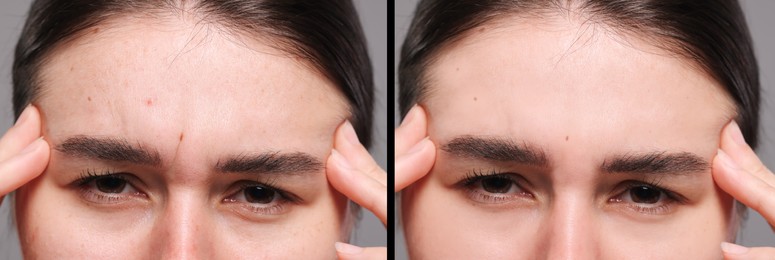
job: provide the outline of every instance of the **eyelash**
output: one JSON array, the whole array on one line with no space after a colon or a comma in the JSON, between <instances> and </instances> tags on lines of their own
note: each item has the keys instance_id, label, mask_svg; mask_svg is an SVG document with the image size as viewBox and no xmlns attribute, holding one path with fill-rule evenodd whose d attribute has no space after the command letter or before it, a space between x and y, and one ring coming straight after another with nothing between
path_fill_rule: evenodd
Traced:
<instances>
[{"instance_id":1,"label":"eyelash","mask_svg":"<svg viewBox=\"0 0 775 260\"><path fill-rule=\"evenodd\" d=\"M231 204L255 214L268 215L276 215L284 212L288 203L292 203L297 204L302 202L301 198L295 195L277 187L272 181L266 182L244 180L239 182L230 189L229 195L221 201L227 204ZM115 178L125 182L134 189L137 190L136 186L132 184L132 181L127 177L127 173L120 173L109 170L99 171L91 169L86 169L72 184L78 188L81 196L88 201L101 204L116 204L135 197L147 197L147 195L139 191L131 195L106 193L89 186L92 183L102 178ZM243 195L246 188L263 187L277 193L277 199L270 202L275 205L267 207L253 206L254 203L239 201L232 197Z\"/></svg>"},{"instance_id":2,"label":"eyelash","mask_svg":"<svg viewBox=\"0 0 775 260\"><path fill-rule=\"evenodd\" d=\"M102 204L114 204L122 202L132 198L143 197L147 197L146 194L138 191L131 195L113 194L98 191L88 187L89 184L101 178L107 178L107 177L119 179L125 182L134 189L137 189L127 177L122 173L118 173L108 170L100 172L92 169L88 169L81 173L79 178L73 182L75 186L79 188L80 195L85 199L91 202Z\"/></svg>"},{"instance_id":3,"label":"eyelash","mask_svg":"<svg viewBox=\"0 0 775 260\"><path fill-rule=\"evenodd\" d=\"M521 184L521 180L512 173L497 172L493 170L485 172L480 170L472 170L456 185L463 188L471 200L487 204L498 204L507 203L520 197L523 198L532 199L535 197L525 189ZM641 181L630 180L624 183L623 187L614 197L607 200L612 203L626 203L626 207L639 213L650 215L660 215L670 213L677 204L687 204L687 199L681 195L669 189L663 187L659 184L659 180ZM494 195L478 190L474 185L488 178L502 178L511 181L511 184L521 190L520 195ZM639 205L643 203L631 203L623 202L622 197L627 195L633 188L647 187L659 192L659 202L661 205L652 207ZM660 202L664 199L666 201Z\"/></svg>"}]
</instances>

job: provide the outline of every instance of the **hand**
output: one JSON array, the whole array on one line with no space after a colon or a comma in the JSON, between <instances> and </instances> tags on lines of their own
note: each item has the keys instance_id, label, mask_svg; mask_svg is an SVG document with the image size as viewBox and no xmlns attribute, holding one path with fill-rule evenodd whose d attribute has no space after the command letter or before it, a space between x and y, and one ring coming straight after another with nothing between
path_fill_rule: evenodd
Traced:
<instances>
[{"instance_id":1,"label":"hand","mask_svg":"<svg viewBox=\"0 0 775 260\"><path fill-rule=\"evenodd\" d=\"M333 187L353 201L372 212L386 225L387 215L387 177L385 172L373 159L366 148L361 145L351 123L348 121L339 126L335 134L334 147L328 160L326 168L328 181ZM363 248L345 243L337 242L335 246L339 259L387 259L387 251L386 247L377 247Z\"/></svg>"},{"instance_id":2,"label":"hand","mask_svg":"<svg viewBox=\"0 0 775 260\"><path fill-rule=\"evenodd\" d=\"M775 227L775 175L763 164L755 153L745 142L738 125L733 121L726 126L722 132L720 149L712 164L712 175L717 185L736 199L750 208L758 212L767 220L771 227ZM763 259L775 258L775 248L769 247L759 247L749 248L725 242L720 245L725 259Z\"/></svg>"},{"instance_id":3,"label":"hand","mask_svg":"<svg viewBox=\"0 0 775 260\"><path fill-rule=\"evenodd\" d=\"M0 140L0 203L4 196L38 176L44 171L48 164L50 151L48 143L41 138L41 120L39 112L34 106L30 105L23 111L15 125L8 130Z\"/></svg>"},{"instance_id":4,"label":"hand","mask_svg":"<svg viewBox=\"0 0 775 260\"><path fill-rule=\"evenodd\" d=\"M427 136L427 120L425 112L420 106L415 105L408 113L399 127L395 131L395 180L394 191L398 192L426 175L431 169L435 161L436 152L435 146Z\"/></svg>"},{"instance_id":5,"label":"hand","mask_svg":"<svg viewBox=\"0 0 775 260\"><path fill-rule=\"evenodd\" d=\"M387 219L387 189L386 174L373 159L368 152L360 143L350 123L346 122L336 130L334 148L327 164L327 177L332 186L354 201L372 212L386 225ZM397 173L395 190L399 191L426 174L432 166L435 158L435 149L432 143L425 137L427 125L424 112L421 108L415 107L409 113L400 127L396 129L395 168ZM387 249L383 247L362 248L352 245L338 242L336 246L338 257L342 259L387 259Z\"/></svg>"}]
</instances>

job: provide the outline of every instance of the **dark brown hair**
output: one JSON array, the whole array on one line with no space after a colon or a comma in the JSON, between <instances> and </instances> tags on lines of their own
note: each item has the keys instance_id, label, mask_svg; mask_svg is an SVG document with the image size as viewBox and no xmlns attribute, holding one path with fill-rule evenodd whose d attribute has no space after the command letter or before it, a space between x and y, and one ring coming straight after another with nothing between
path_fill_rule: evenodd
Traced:
<instances>
[{"instance_id":1,"label":"dark brown hair","mask_svg":"<svg viewBox=\"0 0 775 260\"><path fill-rule=\"evenodd\" d=\"M152 14L159 11L189 11L201 13L207 22L219 25L233 32L248 36L270 39L279 50L299 57L325 76L343 92L349 103L352 115L350 119L362 143L367 147L371 142L371 136L374 87L372 69L366 47L365 38L355 8L350 0L228 0L38 0L33 2L27 20L16 48L13 70L13 99L14 111L17 118L25 107L40 94L41 86L38 73L48 57L55 49L76 38L84 31L116 17L138 14Z\"/></svg>"},{"instance_id":2,"label":"dark brown hair","mask_svg":"<svg viewBox=\"0 0 775 260\"><path fill-rule=\"evenodd\" d=\"M588 15L591 22L601 23L625 35L643 38L671 53L695 61L694 65L715 79L728 93L736 104L737 114L736 120L750 146L756 148L758 135L760 92L758 69L749 32L739 3L734 0L570 0L421 0L419 4L402 48L399 69L399 99L401 114L405 115L413 105L423 99L428 92L425 71L444 47L466 36L469 31L504 16L513 15L541 16L542 12L556 12L573 11Z\"/></svg>"}]
</instances>

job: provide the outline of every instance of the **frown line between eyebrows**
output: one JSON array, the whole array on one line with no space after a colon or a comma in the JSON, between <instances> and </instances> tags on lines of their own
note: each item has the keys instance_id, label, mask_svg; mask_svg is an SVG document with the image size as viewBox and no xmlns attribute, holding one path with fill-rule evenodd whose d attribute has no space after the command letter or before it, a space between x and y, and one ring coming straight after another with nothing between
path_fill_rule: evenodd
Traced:
<instances>
[{"instance_id":1,"label":"frown line between eyebrows","mask_svg":"<svg viewBox=\"0 0 775 260\"><path fill-rule=\"evenodd\" d=\"M223 160L219 160L215 167L217 172L228 173L243 173L266 174L279 174L277 173L296 175L316 172L324 169L324 164L317 158L309 154L301 152L284 153L276 152L266 152L257 154L244 154Z\"/></svg>"},{"instance_id":2,"label":"frown line between eyebrows","mask_svg":"<svg viewBox=\"0 0 775 260\"><path fill-rule=\"evenodd\" d=\"M485 137L465 135L457 137L442 146L442 150L459 157L504 162L513 162L542 167L547 167L549 162L543 150L536 147L525 142L519 143L508 139L495 137Z\"/></svg>"}]
</instances>

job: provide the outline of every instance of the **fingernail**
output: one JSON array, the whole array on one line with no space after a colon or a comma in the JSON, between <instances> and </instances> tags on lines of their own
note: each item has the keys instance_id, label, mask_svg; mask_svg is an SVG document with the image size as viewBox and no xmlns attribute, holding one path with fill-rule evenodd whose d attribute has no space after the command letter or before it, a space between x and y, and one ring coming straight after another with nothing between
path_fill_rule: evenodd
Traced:
<instances>
[{"instance_id":1,"label":"fingernail","mask_svg":"<svg viewBox=\"0 0 775 260\"><path fill-rule=\"evenodd\" d=\"M42 142L43 138L42 136L35 140L22 150L19 154L21 155L31 153L37 150L37 149L41 144L41 140Z\"/></svg>"},{"instance_id":2,"label":"fingernail","mask_svg":"<svg viewBox=\"0 0 775 260\"><path fill-rule=\"evenodd\" d=\"M426 144L426 141L429 141L429 137L426 137L423 139L412 147L412 148L408 150L406 154L413 154L418 152L422 150Z\"/></svg>"},{"instance_id":3,"label":"fingernail","mask_svg":"<svg viewBox=\"0 0 775 260\"><path fill-rule=\"evenodd\" d=\"M404 118L401 123L401 126L408 125L415 116L416 112L417 105L415 104L408 112Z\"/></svg>"},{"instance_id":4,"label":"fingernail","mask_svg":"<svg viewBox=\"0 0 775 260\"><path fill-rule=\"evenodd\" d=\"M346 243L339 242L335 242L335 247L337 251L342 253L349 254L360 254L363 250L363 248L353 245Z\"/></svg>"},{"instance_id":5,"label":"fingernail","mask_svg":"<svg viewBox=\"0 0 775 260\"><path fill-rule=\"evenodd\" d=\"M746 144L744 137L742 133L738 124L733 120L730 124L730 134L732 139L738 144Z\"/></svg>"},{"instance_id":6,"label":"fingernail","mask_svg":"<svg viewBox=\"0 0 775 260\"><path fill-rule=\"evenodd\" d=\"M735 255L743 254L747 253L750 250L746 247L735 244L726 242L721 242L721 247L722 251L728 254L737 254Z\"/></svg>"},{"instance_id":7,"label":"fingernail","mask_svg":"<svg viewBox=\"0 0 775 260\"><path fill-rule=\"evenodd\" d=\"M14 125L20 125L27 121L28 119L31 115L31 105L27 105L27 106L20 115L18 119Z\"/></svg>"},{"instance_id":8,"label":"fingernail","mask_svg":"<svg viewBox=\"0 0 775 260\"><path fill-rule=\"evenodd\" d=\"M345 137L348 141L350 143L355 145L360 144L360 142L355 131L353 126L349 120L347 120L344 124L344 129L343 129Z\"/></svg>"},{"instance_id":9,"label":"fingernail","mask_svg":"<svg viewBox=\"0 0 775 260\"><path fill-rule=\"evenodd\" d=\"M339 166L349 170L352 170L353 168L345 157L335 149L332 149L331 155Z\"/></svg>"},{"instance_id":10,"label":"fingernail","mask_svg":"<svg viewBox=\"0 0 775 260\"><path fill-rule=\"evenodd\" d=\"M733 161L731 157L722 150L720 149L718 149L717 153L717 157L721 160L723 164L732 169L740 169L736 162Z\"/></svg>"}]
</instances>

